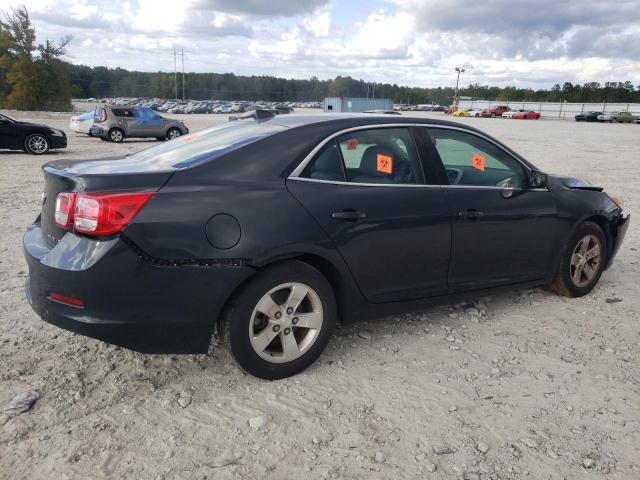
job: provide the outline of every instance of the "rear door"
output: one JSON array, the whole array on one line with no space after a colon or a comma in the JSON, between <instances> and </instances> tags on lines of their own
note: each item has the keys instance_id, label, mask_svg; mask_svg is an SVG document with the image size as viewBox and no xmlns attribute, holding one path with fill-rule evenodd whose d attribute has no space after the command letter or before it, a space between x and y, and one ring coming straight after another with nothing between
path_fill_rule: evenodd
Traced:
<instances>
[{"instance_id":1,"label":"rear door","mask_svg":"<svg viewBox=\"0 0 640 480\"><path fill-rule=\"evenodd\" d=\"M135 112L135 108L120 107L118 108L112 108L112 112L117 120L117 125L123 129L127 137L136 137L143 136L144 133L137 121Z\"/></svg>"},{"instance_id":2,"label":"rear door","mask_svg":"<svg viewBox=\"0 0 640 480\"><path fill-rule=\"evenodd\" d=\"M426 181L411 129L406 127L376 128L369 127L348 132L330 139L316 149L310 162L299 167L287 181L287 187L318 222L344 258L365 298L370 302L378 303L422 298L447 292L447 274L451 240L449 211L440 186L427 183L431 175L428 170Z\"/></svg>"},{"instance_id":3,"label":"rear door","mask_svg":"<svg viewBox=\"0 0 640 480\"><path fill-rule=\"evenodd\" d=\"M443 190L452 215L452 250L448 281L452 291L462 291L547 278L553 273L559 245L559 218L553 194L546 189L529 189L529 176L525 167L519 160L490 140L473 132L455 129L428 127L420 130L432 141L431 148L445 174Z\"/></svg>"}]
</instances>

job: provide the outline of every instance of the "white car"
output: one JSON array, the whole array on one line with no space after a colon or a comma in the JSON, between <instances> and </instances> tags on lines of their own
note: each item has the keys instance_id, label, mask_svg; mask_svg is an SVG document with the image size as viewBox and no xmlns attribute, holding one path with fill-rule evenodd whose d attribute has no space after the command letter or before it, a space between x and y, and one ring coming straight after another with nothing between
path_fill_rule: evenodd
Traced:
<instances>
[{"instance_id":1,"label":"white car","mask_svg":"<svg viewBox=\"0 0 640 480\"><path fill-rule=\"evenodd\" d=\"M70 120L70 129L75 132L79 133L88 134L94 122L94 113L92 110L91 112L87 112L80 115L72 116Z\"/></svg>"},{"instance_id":2,"label":"white car","mask_svg":"<svg viewBox=\"0 0 640 480\"><path fill-rule=\"evenodd\" d=\"M611 122L613 117L619 114L619 112L609 112L611 113L601 114L597 116L597 121L600 122Z\"/></svg>"},{"instance_id":3,"label":"white car","mask_svg":"<svg viewBox=\"0 0 640 480\"><path fill-rule=\"evenodd\" d=\"M501 118L512 119L514 114L520 112L527 112L527 110L520 109L518 110L513 110L502 113Z\"/></svg>"},{"instance_id":4,"label":"white car","mask_svg":"<svg viewBox=\"0 0 640 480\"><path fill-rule=\"evenodd\" d=\"M470 117L481 117L482 115L482 110L477 109L473 109L468 112Z\"/></svg>"}]
</instances>

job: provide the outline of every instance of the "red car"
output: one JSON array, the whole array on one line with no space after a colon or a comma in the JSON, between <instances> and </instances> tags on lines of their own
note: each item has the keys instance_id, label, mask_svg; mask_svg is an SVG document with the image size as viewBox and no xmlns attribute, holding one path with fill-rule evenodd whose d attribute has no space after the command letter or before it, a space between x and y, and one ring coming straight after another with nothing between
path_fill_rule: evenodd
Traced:
<instances>
[{"instance_id":1,"label":"red car","mask_svg":"<svg viewBox=\"0 0 640 480\"><path fill-rule=\"evenodd\" d=\"M538 112L530 111L527 111L523 112L519 112L515 113L512 117L514 119L539 119L540 117L540 113Z\"/></svg>"},{"instance_id":2,"label":"red car","mask_svg":"<svg viewBox=\"0 0 640 480\"><path fill-rule=\"evenodd\" d=\"M490 109L486 109L482 111L482 116L485 117L501 117L503 113L510 111L511 111L511 108L507 106L497 106L495 107Z\"/></svg>"}]
</instances>

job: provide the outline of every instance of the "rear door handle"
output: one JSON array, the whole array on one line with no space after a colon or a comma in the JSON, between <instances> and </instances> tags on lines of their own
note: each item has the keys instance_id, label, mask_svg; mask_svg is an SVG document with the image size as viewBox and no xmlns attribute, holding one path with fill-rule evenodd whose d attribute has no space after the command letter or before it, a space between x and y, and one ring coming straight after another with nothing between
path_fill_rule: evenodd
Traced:
<instances>
[{"instance_id":1,"label":"rear door handle","mask_svg":"<svg viewBox=\"0 0 640 480\"><path fill-rule=\"evenodd\" d=\"M484 216L484 212L478 210L472 209L467 209L469 210L459 212L458 214L460 218L469 219L476 219L480 218Z\"/></svg>"},{"instance_id":2,"label":"rear door handle","mask_svg":"<svg viewBox=\"0 0 640 480\"><path fill-rule=\"evenodd\" d=\"M342 211L332 213L332 218L334 219L346 221L357 221L366 218L366 214L352 209L346 209Z\"/></svg>"}]
</instances>

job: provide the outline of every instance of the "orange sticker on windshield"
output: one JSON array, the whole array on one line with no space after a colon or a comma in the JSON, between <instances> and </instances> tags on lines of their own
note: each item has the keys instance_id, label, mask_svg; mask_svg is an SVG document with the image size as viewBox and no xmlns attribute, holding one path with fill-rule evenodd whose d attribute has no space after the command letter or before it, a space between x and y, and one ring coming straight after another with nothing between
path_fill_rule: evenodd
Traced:
<instances>
[{"instance_id":1,"label":"orange sticker on windshield","mask_svg":"<svg viewBox=\"0 0 640 480\"><path fill-rule=\"evenodd\" d=\"M393 170L393 157L380 154L377 154L377 171L388 174L391 174Z\"/></svg>"},{"instance_id":2,"label":"orange sticker on windshield","mask_svg":"<svg viewBox=\"0 0 640 480\"><path fill-rule=\"evenodd\" d=\"M480 171L484 172L485 168L485 158L477 153L474 153L474 154L472 158L472 167Z\"/></svg>"},{"instance_id":3,"label":"orange sticker on windshield","mask_svg":"<svg viewBox=\"0 0 640 480\"><path fill-rule=\"evenodd\" d=\"M358 143L358 139L356 138L351 138L346 141L347 150L355 150L357 147Z\"/></svg>"}]
</instances>

